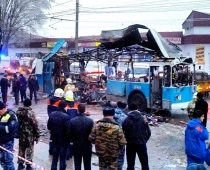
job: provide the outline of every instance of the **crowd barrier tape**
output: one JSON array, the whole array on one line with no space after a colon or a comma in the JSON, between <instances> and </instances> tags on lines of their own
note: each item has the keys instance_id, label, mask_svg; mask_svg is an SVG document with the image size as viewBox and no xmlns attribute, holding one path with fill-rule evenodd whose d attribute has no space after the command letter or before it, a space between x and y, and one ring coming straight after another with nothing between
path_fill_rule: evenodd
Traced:
<instances>
[{"instance_id":1,"label":"crowd barrier tape","mask_svg":"<svg viewBox=\"0 0 210 170\"><path fill-rule=\"evenodd\" d=\"M47 170L47 169L36 164L35 163L28 160L19 156L18 154L14 154L12 151L8 150L5 148L1 146L0 145L0 149L1 149L7 152L12 154L22 160L28 163L37 168L41 170ZM16 150L15 148L14 150Z\"/></svg>"}]
</instances>

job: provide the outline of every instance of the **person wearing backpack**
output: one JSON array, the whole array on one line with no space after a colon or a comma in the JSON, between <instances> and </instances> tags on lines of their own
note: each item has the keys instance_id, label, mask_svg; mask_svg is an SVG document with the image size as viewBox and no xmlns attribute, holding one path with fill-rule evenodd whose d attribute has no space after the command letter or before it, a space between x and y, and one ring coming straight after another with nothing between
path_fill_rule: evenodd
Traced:
<instances>
[{"instance_id":1,"label":"person wearing backpack","mask_svg":"<svg viewBox=\"0 0 210 170\"><path fill-rule=\"evenodd\" d=\"M12 152L14 151L14 138L16 137L18 130L18 121L17 117L14 112L6 108L6 106L1 100L0 103L0 146ZM6 170L15 170L13 159L14 155L2 149L0 149L0 163L3 169ZM3 159L6 158L8 159Z\"/></svg>"}]
</instances>

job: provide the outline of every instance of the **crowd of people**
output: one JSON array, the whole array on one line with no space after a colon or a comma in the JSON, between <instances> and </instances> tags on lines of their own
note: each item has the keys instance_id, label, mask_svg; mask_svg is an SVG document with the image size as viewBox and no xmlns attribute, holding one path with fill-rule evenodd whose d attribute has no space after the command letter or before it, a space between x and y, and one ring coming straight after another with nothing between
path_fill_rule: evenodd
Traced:
<instances>
[{"instance_id":1,"label":"crowd of people","mask_svg":"<svg viewBox=\"0 0 210 170\"><path fill-rule=\"evenodd\" d=\"M66 168L66 160L70 158L74 157L75 170L81 170L81 164L83 159L84 169L87 170L91 170L92 144L95 144L96 153L99 159L99 165L100 169L117 169L121 170L123 168L125 151L125 145L127 144L126 150L128 166L128 169L134 169L135 165L135 155L138 154L143 170L149 170L147 150L146 144L150 137L151 133L147 120L144 118L138 110L138 106L133 102L129 107L130 113L126 112L127 103L119 101L117 104L117 108L107 107L103 107L103 114L104 118L94 123L94 121L88 116L89 114L86 110L86 105L83 103L79 103L74 100L74 95L72 91L68 89L65 93L62 89L58 88L55 91L53 96L49 99L47 108L49 117L47 126L51 133L49 147L49 154L53 156L51 167L51 170L57 170L58 159L60 159L60 169L62 170Z\"/></svg>"},{"instance_id":2,"label":"crowd of people","mask_svg":"<svg viewBox=\"0 0 210 170\"><path fill-rule=\"evenodd\" d=\"M1 78L0 83L1 90L2 96L2 100L5 105L7 105L7 103L8 89L11 88L11 93L14 97L15 98L15 102L14 105L19 105L19 102L23 103L23 102L27 97L26 92L28 86L30 92L29 96L30 100L32 100L34 95L34 100L36 104L37 102L37 91L39 90L39 86L38 81L35 75L31 74L28 79L28 80L22 75L24 74L16 75L18 74L13 74L13 75L9 80L7 74L4 74L3 78Z\"/></svg>"},{"instance_id":3,"label":"crowd of people","mask_svg":"<svg viewBox=\"0 0 210 170\"><path fill-rule=\"evenodd\" d=\"M70 85L66 86L65 91L60 88L56 89L53 95L47 102L47 112L49 117L47 123L47 127L50 132L49 153L52 157L51 170L57 170L58 164L60 170L66 170L66 160L74 158L74 164L75 170L81 170L83 160L84 170L91 170L92 144L95 144L95 149L99 162L99 169L122 170L126 153L127 165L127 170L134 170L135 166L136 154L137 154L143 170L150 170L149 165L147 149L147 143L151 135L151 131L147 119L138 110L138 106L134 103L130 103L127 107L127 103L120 101L117 102L117 108L106 106L102 109L103 118L95 122L89 117L89 113L86 110L86 104L75 101L73 92L75 87L71 86L71 81L68 81ZM32 97L27 99L24 91L28 84L29 89L36 84L33 77L26 81L22 75L18 76L14 74L14 78L12 86L14 93L20 92L22 97L23 105L15 112L7 108L5 100L0 101L0 146L7 150L0 149L0 161L4 170L14 170L13 155L8 150L12 152L15 138L19 138L18 161L18 170L24 169L29 170L33 169L32 164L33 160L34 144L39 142L40 132L37 120L31 106ZM191 170L196 168L201 170L205 170L204 164L206 153L206 145L205 141L209 138L209 134L206 128L207 120L208 104L203 98L202 93L197 93L194 107L189 116L190 120L187 124L185 132L185 151L187 158L187 169ZM1 85L5 83L9 88L9 84L4 76L1 81ZM21 82L25 82L25 87L21 88ZM32 90L37 91L37 87L34 86ZM18 83L19 90L15 91ZM34 101L37 102L36 96Z\"/></svg>"}]
</instances>

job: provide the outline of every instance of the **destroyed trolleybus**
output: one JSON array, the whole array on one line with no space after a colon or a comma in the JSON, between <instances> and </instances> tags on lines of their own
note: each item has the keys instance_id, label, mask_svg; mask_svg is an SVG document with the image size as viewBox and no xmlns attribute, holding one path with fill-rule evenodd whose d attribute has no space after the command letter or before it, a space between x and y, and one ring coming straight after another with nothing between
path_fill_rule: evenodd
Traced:
<instances>
[{"instance_id":1,"label":"destroyed trolleybus","mask_svg":"<svg viewBox=\"0 0 210 170\"><path fill-rule=\"evenodd\" d=\"M102 42L101 46L111 53L112 61L117 61L117 58L121 55L127 55L128 59L127 63L130 68L132 76L125 80L120 79L116 79L113 77L108 76L106 95L108 101L114 101L123 100L128 102L128 104L133 102L137 103L141 111L151 110L160 111L166 111L170 113L171 110L178 109L186 109L188 104L192 99L193 93L196 93L196 86L194 82L194 66L192 58L188 57L184 57L180 55L181 48L166 40L159 34L157 32L142 25L133 25L122 30L106 31L102 32ZM145 75L137 77L134 71L134 65L138 65L135 63L146 63L148 70ZM146 30L148 30L145 36L139 33L139 28ZM144 60L145 55L150 56L149 59ZM113 37L117 37L114 41L113 41ZM111 36L112 40L109 40ZM106 55L108 55L107 51Z\"/></svg>"}]
</instances>

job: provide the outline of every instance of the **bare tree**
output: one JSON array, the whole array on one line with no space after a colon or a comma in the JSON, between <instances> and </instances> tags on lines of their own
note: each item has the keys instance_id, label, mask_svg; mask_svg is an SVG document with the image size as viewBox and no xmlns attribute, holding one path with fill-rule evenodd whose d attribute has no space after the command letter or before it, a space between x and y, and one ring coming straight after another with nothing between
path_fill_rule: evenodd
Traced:
<instances>
[{"instance_id":1,"label":"bare tree","mask_svg":"<svg viewBox=\"0 0 210 170\"><path fill-rule=\"evenodd\" d=\"M10 46L16 44L24 44L24 41L28 38L30 34L26 34L26 32L36 32L36 30L42 26L47 19L44 12L45 10L50 9L50 1L48 0L0 0L1 14L0 19L0 26L2 26L2 32L3 50L7 55L8 50L8 46Z\"/></svg>"}]
</instances>

